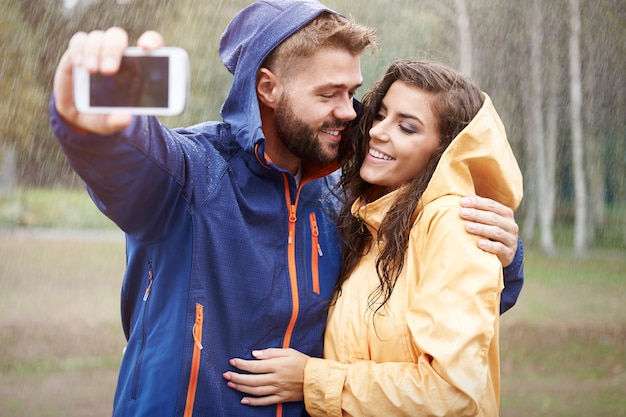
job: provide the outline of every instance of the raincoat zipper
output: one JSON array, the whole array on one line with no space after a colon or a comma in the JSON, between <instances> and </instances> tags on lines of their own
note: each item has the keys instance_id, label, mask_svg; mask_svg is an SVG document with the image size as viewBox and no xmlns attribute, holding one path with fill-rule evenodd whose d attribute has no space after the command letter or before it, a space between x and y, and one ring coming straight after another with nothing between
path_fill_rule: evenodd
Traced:
<instances>
[{"instance_id":1,"label":"raincoat zipper","mask_svg":"<svg viewBox=\"0 0 626 417\"><path fill-rule=\"evenodd\" d=\"M311 228L311 262L312 284L312 289L315 294L320 294L319 269L319 257L323 257L323 253L319 241L319 229L317 223L316 216L316 212L311 212L309 215L310 224Z\"/></svg>"},{"instance_id":2,"label":"raincoat zipper","mask_svg":"<svg viewBox=\"0 0 626 417\"><path fill-rule=\"evenodd\" d=\"M203 349L202 342L203 310L203 305L196 303L195 321L192 330L192 336L194 341L194 345L189 382L188 386L185 409L184 412L184 417L192 417L199 373L201 350Z\"/></svg>"},{"instance_id":3,"label":"raincoat zipper","mask_svg":"<svg viewBox=\"0 0 626 417\"><path fill-rule=\"evenodd\" d=\"M290 193L288 176L283 174L285 189L286 204L289 209L288 230L288 261L290 282L292 301L292 313L283 341L283 348L289 348L292 334L299 311L299 302L297 276L295 245L295 239L296 223L297 219L296 215L298 195L294 204L291 203L291 198Z\"/></svg>"},{"instance_id":4,"label":"raincoat zipper","mask_svg":"<svg viewBox=\"0 0 626 417\"><path fill-rule=\"evenodd\" d=\"M289 178L287 174L283 174L285 192L286 204L289 210L288 229L288 262L290 282L292 302L292 312L288 326L284 336L282 348L286 348L290 347L291 339L297 318L299 314L299 303L295 246L295 235L297 218L296 214L299 195L299 189L296 196L295 203L291 204L291 197L289 185ZM283 413L283 406L279 402L276 409L276 416L281 417Z\"/></svg>"}]
</instances>

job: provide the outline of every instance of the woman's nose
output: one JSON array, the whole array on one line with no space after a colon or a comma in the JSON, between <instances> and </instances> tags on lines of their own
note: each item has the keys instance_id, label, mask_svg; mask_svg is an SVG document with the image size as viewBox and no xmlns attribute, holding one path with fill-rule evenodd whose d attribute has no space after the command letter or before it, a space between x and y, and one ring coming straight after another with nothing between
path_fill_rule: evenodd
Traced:
<instances>
[{"instance_id":1,"label":"woman's nose","mask_svg":"<svg viewBox=\"0 0 626 417\"><path fill-rule=\"evenodd\" d=\"M386 129L384 121L376 121L372 126L369 131L370 138L374 138L378 140L388 140L389 136Z\"/></svg>"}]
</instances>

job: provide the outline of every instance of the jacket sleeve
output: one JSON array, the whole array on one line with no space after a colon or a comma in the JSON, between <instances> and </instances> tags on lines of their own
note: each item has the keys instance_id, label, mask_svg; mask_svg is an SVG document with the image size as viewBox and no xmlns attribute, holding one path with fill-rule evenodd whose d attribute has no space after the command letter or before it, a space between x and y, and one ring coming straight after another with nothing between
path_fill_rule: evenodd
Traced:
<instances>
[{"instance_id":1,"label":"jacket sleeve","mask_svg":"<svg viewBox=\"0 0 626 417\"><path fill-rule=\"evenodd\" d=\"M502 268L496 256L482 251L476 247L476 238L464 232L456 211L445 209L434 214L426 224L412 230L405 267L408 271L406 318L406 346L396 346L409 360L399 362L380 360L358 360L348 363L313 358L308 361L305 370L304 392L307 411L313 416L370 416L389 415L416 416L420 415L455 416L497 415L499 400L499 357L498 349L499 297L502 287ZM394 291L404 291L397 284ZM390 312L397 316L403 312Z\"/></svg>"},{"instance_id":2,"label":"jacket sleeve","mask_svg":"<svg viewBox=\"0 0 626 417\"><path fill-rule=\"evenodd\" d=\"M95 203L101 211L127 233L139 235L140 240L153 238L164 230L174 209L186 180L186 164L182 142L174 132L161 125L155 117L135 117L130 126L117 134L106 136L76 133L65 123L57 112L52 97L50 120L52 128L71 166L86 183L88 191Z\"/></svg>"},{"instance_id":3,"label":"jacket sleeve","mask_svg":"<svg viewBox=\"0 0 626 417\"><path fill-rule=\"evenodd\" d=\"M503 314L515 305L523 286L524 281L523 256L523 248L521 239L518 235L518 247L513 262L503 269L504 277L504 287L501 298L500 310L500 314Z\"/></svg>"}]
</instances>

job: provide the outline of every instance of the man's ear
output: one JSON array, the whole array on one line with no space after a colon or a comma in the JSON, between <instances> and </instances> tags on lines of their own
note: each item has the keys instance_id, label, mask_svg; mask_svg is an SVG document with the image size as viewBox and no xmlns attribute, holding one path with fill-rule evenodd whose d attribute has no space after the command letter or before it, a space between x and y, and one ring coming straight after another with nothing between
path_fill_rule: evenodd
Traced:
<instances>
[{"instance_id":1,"label":"man's ear","mask_svg":"<svg viewBox=\"0 0 626 417\"><path fill-rule=\"evenodd\" d=\"M272 108L276 108L282 93L282 85L274 73L266 68L260 68L257 73L256 82L256 90L259 101L266 106Z\"/></svg>"}]
</instances>

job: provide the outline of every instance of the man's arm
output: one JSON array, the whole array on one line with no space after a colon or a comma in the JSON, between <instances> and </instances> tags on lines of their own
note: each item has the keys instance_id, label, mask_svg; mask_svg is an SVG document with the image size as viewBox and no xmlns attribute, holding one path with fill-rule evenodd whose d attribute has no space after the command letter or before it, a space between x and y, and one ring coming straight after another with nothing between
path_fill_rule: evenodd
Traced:
<instances>
[{"instance_id":1,"label":"man's arm","mask_svg":"<svg viewBox=\"0 0 626 417\"><path fill-rule=\"evenodd\" d=\"M493 200L476 196L468 196L461 199L460 217L468 221L466 228L467 232L483 237L477 243L480 248L486 251L497 255L503 266L504 280L504 289L502 293L500 310L501 314L507 311L515 304L522 289L524 277L523 268L523 248L521 240L518 235L519 228L514 218L513 210Z\"/></svg>"},{"instance_id":2,"label":"man's arm","mask_svg":"<svg viewBox=\"0 0 626 417\"><path fill-rule=\"evenodd\" d=\"M516 304L518 298L522 288L524 280L523 259L523 246L520 238L518 238L517 250L513 262L503 269L504 277L504 283L505 287L501 295L500 314L502 314L507 311Z\"/></svg>"}]
</instances>

